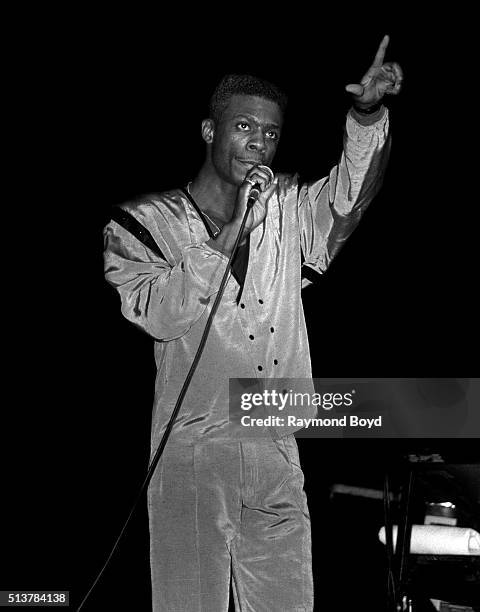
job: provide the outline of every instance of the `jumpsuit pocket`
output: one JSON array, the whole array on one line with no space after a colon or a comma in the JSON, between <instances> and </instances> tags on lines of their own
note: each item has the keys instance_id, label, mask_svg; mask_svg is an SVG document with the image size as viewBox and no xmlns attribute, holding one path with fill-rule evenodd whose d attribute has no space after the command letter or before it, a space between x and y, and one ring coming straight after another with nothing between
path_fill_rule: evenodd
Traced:
<instances>
[{"instance_id":1,"label":"jumpsuit pocket","mask_svg":"<svg viewBox=\"0 0 480 612\"><path fill-rule=\"evenodd\" d=\"M292 465L300 469L301 469L298 448L294 435L290 435L283 438L284 442L284 446L290 462Z\"/></svg>"},{"instance_id":2,"label":"jumpsuit pocket","mask_svg":"<svg viewBox=\"0 0 480 612\"><path fill-rule=\"evenodd\" d=\"M287 477L286 484L291 492L300 511L304 514L306 518L309 518L306 495L304 491L304 475L300 463L298 449L295 437L291 435L278 439L274 440L275 445L282 456L289 466L289 473Z\"/></svg>"}]
</instances>

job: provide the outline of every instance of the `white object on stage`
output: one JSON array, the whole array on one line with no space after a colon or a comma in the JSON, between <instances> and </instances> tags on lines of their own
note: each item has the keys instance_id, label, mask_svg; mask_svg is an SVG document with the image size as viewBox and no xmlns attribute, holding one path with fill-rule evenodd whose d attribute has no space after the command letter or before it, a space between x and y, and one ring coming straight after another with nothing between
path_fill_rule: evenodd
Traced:
<instances>
[{"instance_id":1,"label":"white object on stage","mask_svg":"<svg viewBox=\"0 0 480 612\"><path fill-rule=\"evenodd\" d=\"M410 552L414 554L453 555L480 555L480 534L475 529L458 527L431 525L412 525L410 544ZM378 536L381 542L385 545L386 541L385 526L380 529ZM397 538L398 526L394 524L393 529L393 544L395 548Z\"/></svg>"}]
</instances>

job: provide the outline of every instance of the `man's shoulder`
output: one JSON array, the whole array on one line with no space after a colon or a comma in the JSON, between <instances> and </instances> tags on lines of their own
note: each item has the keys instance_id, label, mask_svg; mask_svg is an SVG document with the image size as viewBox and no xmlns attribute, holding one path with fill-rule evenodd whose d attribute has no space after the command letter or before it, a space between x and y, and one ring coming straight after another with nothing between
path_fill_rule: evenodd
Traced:
<instances>
[{"instance_id":1,"label":"man's shoulder","mask_svg":"<svg viewBox=\"0 0 480 612\"><path fill-rule=\"evenodd\" d=\"M154 220L160 218L165 218L171 215L176 217L185 215L185 197L180 189L173 189L165 191L143 194L116 206L141 221L144 220Z\"/></svg>"},{"instance_id":2,"label":"man's shoulder","mask_svg":"<svg viewBox=\"0 0 480 612\"><path fill-rule=\"evenodd\" d=\"M163 258L174 263L180 256L180 248L188 240L189 228L185 204L186 198L180 188L166 191L143 194L112 207L111 220L104 229L104 235L119 233L125 237L124 230L154 250L160 248Z\"/></svg>"}]
</instances>

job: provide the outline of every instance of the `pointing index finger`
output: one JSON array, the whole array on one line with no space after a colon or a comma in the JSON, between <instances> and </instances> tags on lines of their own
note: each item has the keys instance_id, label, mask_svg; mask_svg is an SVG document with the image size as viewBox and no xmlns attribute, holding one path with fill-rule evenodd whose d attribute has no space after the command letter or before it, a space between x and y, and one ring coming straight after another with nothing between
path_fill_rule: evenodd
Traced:
<instances>
[{"instance_id":1,"label":"pointing index finger","mask_svg":"<svg viewBox=\"0 0 480 612\"><path fill-rule=\"evenodd\" d=\"M372 66L381 66L383 63L383 61L385 54L386 49L389 43L389 36L385 35L381 42L376 54L374 61Z\"/></svg>"}]
</instances>

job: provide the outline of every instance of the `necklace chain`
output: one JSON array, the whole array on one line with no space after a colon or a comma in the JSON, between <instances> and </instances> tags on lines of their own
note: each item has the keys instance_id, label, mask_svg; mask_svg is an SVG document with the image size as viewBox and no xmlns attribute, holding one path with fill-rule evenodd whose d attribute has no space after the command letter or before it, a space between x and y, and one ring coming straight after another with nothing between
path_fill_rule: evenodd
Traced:
<instances>
[{"instance_id":1,"label":"necklace chain","mask_svg":"<svg viewBox=\"0 0 480 612\"><path fill-rule=\"evenodd\" d=\"M214 237L215 237L219 234L221 230L218 226L209 216L206 212L202 210L202 214L214 225L217 231L218 232L214 233ZM190 195L192 195L190 189L191 182L190 181L187 185L187 190Z\"/></svg>"}]
</instances>

